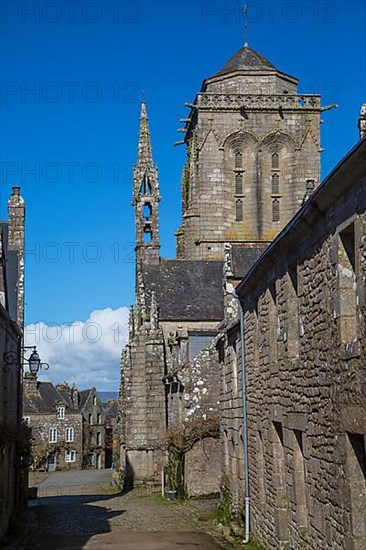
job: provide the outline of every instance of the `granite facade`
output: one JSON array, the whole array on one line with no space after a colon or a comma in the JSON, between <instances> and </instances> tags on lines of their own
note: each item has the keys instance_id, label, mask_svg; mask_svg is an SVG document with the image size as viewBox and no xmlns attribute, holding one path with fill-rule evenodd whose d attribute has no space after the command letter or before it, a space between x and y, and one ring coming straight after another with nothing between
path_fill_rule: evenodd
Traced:
<instances>
[{"instance_id":1,"label":"granite facade","mask_svg":"<svg viewBox=\"0 0 366 550\"><path fill-rule=\"evenodd\" d=\"M245 313L245 355L248 395L249 463L252 531L266 548L305 548L360 549L366 546L366 453L365 449L366 423L364 335L365 322L366 192L366 143L364 138L338 165L289 224L280 238L276 239L237 288ZM242 389L240 376L241 352L239 326L235 321L220 342L223 362L221 426L223 450L223 469L227 474L234 514L242 512L244 488L242 471Z\"/></svg>"}]
</instances>

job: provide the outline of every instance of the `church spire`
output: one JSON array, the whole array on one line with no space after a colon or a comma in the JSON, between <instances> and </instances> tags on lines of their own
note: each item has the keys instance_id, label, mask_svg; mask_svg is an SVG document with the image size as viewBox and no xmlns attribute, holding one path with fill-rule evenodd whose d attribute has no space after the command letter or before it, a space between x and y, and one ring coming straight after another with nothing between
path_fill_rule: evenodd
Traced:
<instances>
[{"instance_id":1,"label":"church spire","mask_svg":"<svg viewBox=\"0 0 366 550\"><path fill-rule=\"evenodd\" d=\"M136 245L136 253L137 269L140 269L140 264L159 263L159 219L158 204L160 199L157 167L153 164L151 140L146 107L146 102L143 101L141 107L140 125L138 149L137 163L134 167L134 174L133 205L135 209Z\"/></svg>"},{"instance_id":2,"label":"church spire","mask_svg":"<svg viewBox=\"0 0 366 550\"><path fill-rule=\"evenodd\" d=\"M143 100L141 105L140 128L139 136L138 153L138 164L153 165L150 133L146 106L146 102L147 101Z\"/></svg>"}]
</instances>

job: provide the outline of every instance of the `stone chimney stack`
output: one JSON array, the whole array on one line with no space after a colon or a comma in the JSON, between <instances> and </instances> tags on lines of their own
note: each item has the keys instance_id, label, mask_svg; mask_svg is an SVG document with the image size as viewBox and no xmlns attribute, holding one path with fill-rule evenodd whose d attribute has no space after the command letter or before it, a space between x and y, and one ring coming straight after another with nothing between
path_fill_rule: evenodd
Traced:
<instances>
[{"instance_id":1,"label":"stone chimney stack","mask_svg":"<svg viewBox=\"0 0 366 550\"><path fill-rule=\"evenodd\" d=\"M366 134L366 103L363 103L360 110L360 117L359 115L358 125L360 133L360 139L362 139Z\"/></svg>"},{"instance_id":2,"label":"stone chimney stack","mask_svg":"<svg viewBox=\"0 0 366 550\"><path fill-rule=\"evenodd\" d=\"M24 258L25 236L25 204L23 199L20 194L20 187L14 186L12 189L12 194L8 201L8 213L9 235L9 250L13 250L18 252L18 281L17 304L17 322L22 331L24 330Z\"/></svg>"},{"instance_id":3,"label":"stone chimney stack","mask_svg":"<svg viewBox=\"0 0 366 550\"><path fill-rule=\"evenodd\" d=\"M78 391L75 385L74 384L70 391L70 395L72 404L75 409L78 409L79 407L79 396Z\"/></svg>"}]
</instances>

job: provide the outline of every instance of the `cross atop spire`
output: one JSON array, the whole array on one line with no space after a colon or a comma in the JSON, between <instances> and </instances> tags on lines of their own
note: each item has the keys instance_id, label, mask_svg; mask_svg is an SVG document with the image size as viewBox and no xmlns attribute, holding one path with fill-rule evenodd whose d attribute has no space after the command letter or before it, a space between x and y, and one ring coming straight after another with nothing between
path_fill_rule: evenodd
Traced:
<instances>
[{"instance_id":1,"label":"cross atop spire","mask_svg":"<svg viewBox=\"0 0 366 550\"><path fill-rule=\"evenodd\" d=\"M141 106L140 127L138 149L138 156L137 163L141 165L149 166L153 166L152 151L150 134L148 120L146 105L146 101L143 99Z\"/></svg>"}]
</instances>

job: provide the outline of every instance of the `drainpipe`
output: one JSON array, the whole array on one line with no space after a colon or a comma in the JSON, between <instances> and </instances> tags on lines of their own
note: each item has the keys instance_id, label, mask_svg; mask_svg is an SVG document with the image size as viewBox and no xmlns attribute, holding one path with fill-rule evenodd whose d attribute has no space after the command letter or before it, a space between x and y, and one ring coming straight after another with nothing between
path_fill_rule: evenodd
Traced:
<instances>
[{"instance_id":1,"label":"drainpipe","mask_svg":"<svg viewBox=\"0 0 366 550\"><path fill-rule=\"evenodd\" d=\"M241 351L241 362L242 384L242 401L243 423L243 433L244 455L245 481L245 537L242 544L247 544L250 539L250 506L249 485L248 438L247 411L247 398L246 375L245 339L244 332L244 312L242 304L234 288L232 291L232 295L238 300L240 313L240 329Z\"/></svg>"}]
</instances>

